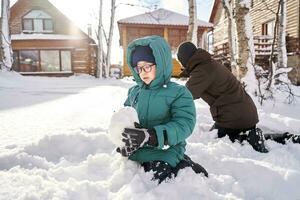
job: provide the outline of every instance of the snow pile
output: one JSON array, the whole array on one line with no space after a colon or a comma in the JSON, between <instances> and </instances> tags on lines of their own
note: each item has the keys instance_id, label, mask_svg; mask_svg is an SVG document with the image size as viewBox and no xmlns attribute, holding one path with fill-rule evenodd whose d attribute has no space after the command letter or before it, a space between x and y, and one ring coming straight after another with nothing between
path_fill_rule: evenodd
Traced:
<instances>
[{"instance_id":1,"label":"snow pile","mask_svg":"<svg viewBox=\"0 0 300 200\"><path fill-rule=\"evenodd\" d=\"M118 147L122 147L124 144L122 141L122 134L124 130L124 128L134 128L134 122L140 123L139 122L138 115L136 111L133 107L123 107L125 108L121 108L119 111L115 112L111 118L111 119L108 132L110 136L111 141Z\"/></svg>"},{"instance_id":2,"label":"snow pile","mask_svg":"<svg viewBox=\"0 0 300 200\"><path fill-rule=\"evenodd\" d=\"M111 126L122 126L118 124L134 114L133 110L126 114L120 111L121 119L111 120L117 115L114 110L131 110L127 108L121 109L129 88L136 84L128 78L120 80L99 80L86 76L63 78L22 77L9 73L0 73L0 199L18 199L22 200L33 199L45 200L54 199L72 199L81 200L104 199L131 199L135 200L144 199L172 199L176 200L185 199L221 199L270 199L274 200L289 199L300 199L300 145L290 143L283 145L270 141L265 141L270 151L266 154L258 153L246 142L241 145L237 143L231 143L228 137L216 139L216 131L208 131L213 123L208 106L201 100L195 100L197 112L197 121L194 133L187 139L186 153L196 162L206 168L209 174L209 178L196 174L189 168L181 170L176 178L158 186L156 182L151 181L152 172L147 173L137 164L123 157L115 151L115 144L111 139ZM279 102L275 105L269 104L262 106L257 105L260 119L258 126L265 132L279 132L288 131L294 133L299 133L300 127L300 102L288 105ZM177 80L181 84L185 83Z\"/></svg>"}]
</instances>

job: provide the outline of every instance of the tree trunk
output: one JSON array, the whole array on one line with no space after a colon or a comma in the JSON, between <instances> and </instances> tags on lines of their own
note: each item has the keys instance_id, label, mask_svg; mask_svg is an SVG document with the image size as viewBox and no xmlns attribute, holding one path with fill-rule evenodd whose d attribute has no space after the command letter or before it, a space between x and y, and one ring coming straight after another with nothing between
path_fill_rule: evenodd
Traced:
<instances>
[{"instance_id":1,"label":"tree trunk","mask_svg":"<svg viewBox=\"0 0 300 200\"><path fill-rule=\"evenodd\" d=\"M11 42L9 30L9 26L10 8L10 0L2 0L1 3L1 51L0 55L1 57L1 69L5 69L9 71L12 69L13 58L13 54L11 46Z\"/></svg>"},{"instance_id":2,"label":"tree trunk","mask_svg":"<svg viewBox=\"0 0 300 200\"><path fill-rule=\"evenodd\" d=\"M107 45L107 52L106 69L107 67L106 71L106 75L109 76L110 67L111 63L111 50L113 34L114 26L115 13L116 5L115 6L116 1L115 0L111 0L111 12L110 27L108 40Z\"/></svg>"},{"instance_id":3,"label":"tree trunk","mask_svg":"<svg viewBox=\"0 0 300 200\"><path fill-rule=\"evenodd\" d=\"M228 35L229 41L228 39L229 44L230 58L231 64L231 68L234 75L237 76L236 61L235 57L236 53L236 45L235 28L233 23L233 14L232 7L228 1L229 0L222 0L223 6L228 17Z\"/></svg>"},{"instance_id":4,"label":"tree trunk","mask_svg":"<svg viewBox=\"0 0 300 200\"><path fill-rule=\"evenodd\" d=\"M287 59L286 40L286 32L285 34L286 28L286 0L280 0L279 5L280 3L280 15L279 19L278 36L278 64L277 68L286 68L287 66Z\"/></svg>"},{"instance_id":5,"label":"tree trunk","mask_svg":"<svg viewBox=\"0 0 300 200\"><path fill-rule=\"evenodd\" d=\"M271 51L269 59L269 70L268 83L266 87L266 90L270 91L273 86L272 86L274 83L274 79L276 68L274 62L275 64L274 57L275 46L277 35L277 28L279 19L280 5L280 1L278 4L275 20L275 24L274 27L273 40L271 48Z\"/></svg>"},{"instance_id":6,"label":"tree trunk","mask_svg":"<svg viewBox=\"0 0 300 200\"><path fill-rule=\"evenodd\" d=\"M187 41L191 41L193 43L197 46L198 46L197 35L198 30L197 15L196 0L188 0L189 6L189 23L187 35Z\"/></svg>"},{"instance_id":7,"label":"tree trunk","mask_svg":"<svg viewBox=\"0 0 300 200\"><path fill-rule=\"evenodd\" d=\"M98 44L97 62L97 70L96 77L98 78L102 78L103 76L103 51L102 32L103 34L102 25L102 16L103 0L100 0L99 3L100 3L99 8L99 20L97 36Z\"/></svg>"},{"instance_id":8,"label":"tree trunk","mask_svg":"<svg viewBox=\"0 0 300 200\"><path fill-rule=\"evenodd\" d=\"M249 39L246 34L246 29L245 16L249 13L249 9L246 5L241 5L240 0L234 0L235 4L235 21L236 25L237 43L237 60L236 58L238 70L237 71L237 78L240 80L246 75L247 71L247 65L249 53L250 50L248 45L248 41Z\"/></svg>"}]
</instances>

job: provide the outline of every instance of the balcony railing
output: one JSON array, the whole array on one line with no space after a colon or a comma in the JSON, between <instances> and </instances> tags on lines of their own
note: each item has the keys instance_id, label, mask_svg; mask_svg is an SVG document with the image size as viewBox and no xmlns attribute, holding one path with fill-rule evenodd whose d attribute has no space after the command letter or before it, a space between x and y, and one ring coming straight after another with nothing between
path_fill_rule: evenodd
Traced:
<instances>
[{"instance_id":1,"label":"balcony railing","mask_svg":"<svg viewBox=\"0 0 300 200\"><path fill-rule=\"evenodd\" d=\"M265 35L261 35L259 36L255 36L253 37L254 43L255 55L257 58L258 59L260 57L264 57L270 55L272 50L273 38L272 36ZM274 52L273 52L276 56L277 52L277 44L275 41L274 48Z\"/></svg>"},{"instance_id":2,"label":"balcony railing","mask_svg":"<svg viewBox=\"0 0 300 200\"><path fill-rule=\"evenodd\" d=\"M256 59L264 59L271 54L273 40L272 36L265 35L261 35L259 36L255 36L253 37L254 43L254 47L255 51ZM214 57L217 59L229 59L230 57L229 45L228 42L226 42L218 46L214 47ZM299 49L300 44L300 40L298 38L294 38L287 36L286 39L286 43L287 51L289 55L294 54L299 54L300 52L300 47ZM277 41L275 41L274 50L274 55L277 55Z\"/></svg>"}]
</instances>

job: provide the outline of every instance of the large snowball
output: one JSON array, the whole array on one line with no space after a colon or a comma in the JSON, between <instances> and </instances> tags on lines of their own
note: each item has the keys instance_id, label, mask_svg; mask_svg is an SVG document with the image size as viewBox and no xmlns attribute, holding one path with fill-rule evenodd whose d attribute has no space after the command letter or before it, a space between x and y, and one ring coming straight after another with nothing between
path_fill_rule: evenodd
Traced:
<instances>
[{"instance_id":1,"label":"large snowball","mask_svg":"<svg viewBox=\"0 0 300 200\"><path fill-rule=\"evenodd\" d=\"M139 124L138 116L136 110L132 107L123 107L125 108L121 108L119 111L115 112L111 118L111 119L108 132L111 140L117 147L121 147L125 144L122 141L122 135L121 135L124 129L124 128L128 127L130 128L134 128L134 122L138 122Z\"/></svg>"}]
</instances>

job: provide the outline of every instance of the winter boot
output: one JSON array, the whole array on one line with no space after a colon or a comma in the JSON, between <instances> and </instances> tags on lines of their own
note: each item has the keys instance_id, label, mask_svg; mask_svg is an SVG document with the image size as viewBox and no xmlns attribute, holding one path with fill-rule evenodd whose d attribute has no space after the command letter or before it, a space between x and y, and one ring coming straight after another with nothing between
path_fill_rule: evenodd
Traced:
<instances>
[{"instance_id":1,"label":"winter boot","mask_svg":"<svg viewBox=\"0 0 300 200\"><path fill-rule=\"evenodd\" d=\"M296 143L300 144L300 135L295 135L294 133L292 137L292 142L295 143Z\"/></svg>"},{"instance_id":2,"label":"winter boot","mask_svg":"<svg viewBox=\"0 0 300 200\"><path fill-rule=\"evenodd\" d=\"M193 170L196 174L201 173L202 173L207 177L208 177L208 173L205 169L205 168L200 165L201 164L196 163L193 161L192 161L190 157L186 155L184 155L184 159L179 163L177 167L180 167L181 164L186 163L188 164L185 164L193 169Z\"/></svg>"},{"instance_id":3,"label":"winter boot","mask_svg":"<svg viewBox=\"0 0 300 200\"><path fill-rule=\"evenodd\" d=\"M256 128L249 130L247 133L247 140L248 142L253 148L255 150L262 153L268 153L268 149L265 147L264 142L264 137L262 133L261 129L257 128Z\"/></svg>"},{"instance_id":4,"label":"winter boot","mask_svg":"<svg viewBox=\"0 0 300 200\"><path fill-rule=\"evenodd\" d=\"M143 166L145 172L153 171L153 176L152 180L158 180L158 182L159 184L165 180L167 179L171 179L174 175L173 170L172 172L172 168L168 163L161 161L149 161L151 162L146 162L141 165Z\"/></svg>"},{"instance_id":5,"label":"winter boot","mask_svg":"<svg viewBox=\"0 0 300 200\"><path fill-rule=\"evenodd\" d=\"M268 140L272 140L278 143L285 144L286 144L286 143L292 136L293 135L287 132L283 133L268 133L264 134L265 139Z\"/></svg>"},{"instance_id":6,"label":"winter boot","mask_svg":"<svg viewBox=\"0 0 300 200\"><path fill-rule=\"evenodd\" d=\"M174 174L175 174L176 177L177 175L179 171L179 170L183 169L187 167L191 167L196 174L197 174L201 173L207 177L208 177L208 173L205 169L205 168L200 165L201 164L196 163L193 161L192 161L190 157L186 155L184 155L184 159L179 162L176 167L172 169Z\"/></svg>"}]
</instances>

